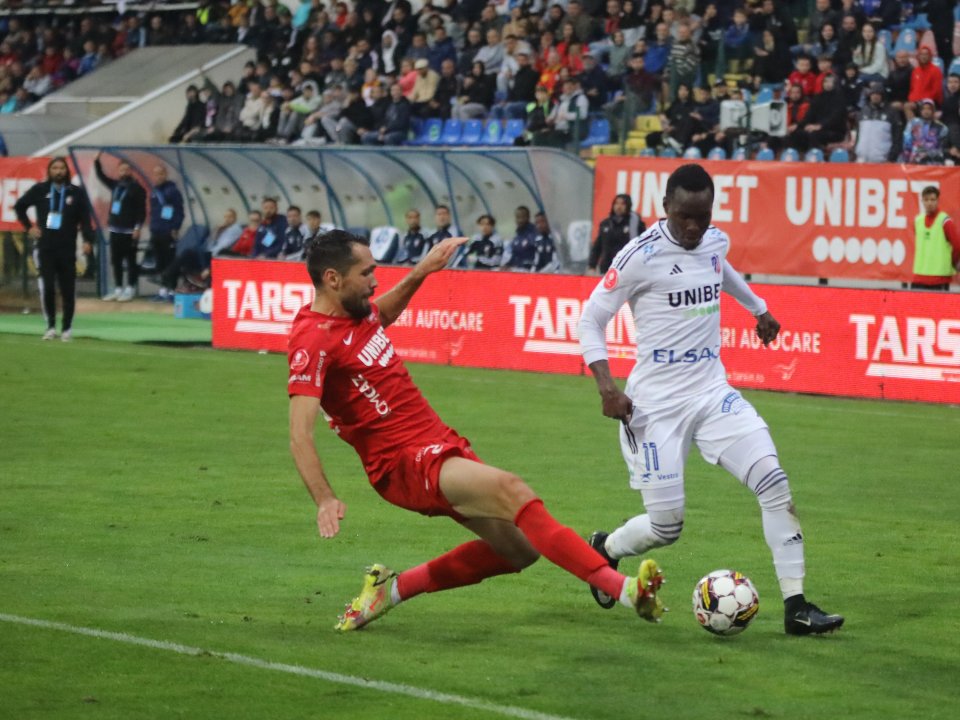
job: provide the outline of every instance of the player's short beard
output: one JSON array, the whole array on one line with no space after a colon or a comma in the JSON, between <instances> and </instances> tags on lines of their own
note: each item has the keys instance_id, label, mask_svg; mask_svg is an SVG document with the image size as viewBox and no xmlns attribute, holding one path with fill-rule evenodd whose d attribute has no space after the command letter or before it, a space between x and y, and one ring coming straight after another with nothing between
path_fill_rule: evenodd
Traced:
<instances>
[{"instance_id":1,"label":"player's short beard","mask_svg":"<svg viewBox=\"0 0 960 720\"><path fill-rule=\"evenodd\" d=\"M371 306L368 298L357 296L342 298L341 302L344 309L352 318L359 320L364 318L371 312Z\"/></svg>"}]
</instances>

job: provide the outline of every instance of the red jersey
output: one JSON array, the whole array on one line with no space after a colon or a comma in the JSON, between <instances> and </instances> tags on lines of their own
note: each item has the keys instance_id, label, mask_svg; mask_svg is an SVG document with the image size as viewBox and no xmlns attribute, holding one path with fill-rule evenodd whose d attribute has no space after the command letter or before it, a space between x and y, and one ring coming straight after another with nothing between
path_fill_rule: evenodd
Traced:
<instances>
[{"instance_id":1,"label":"red jersey","mask_svg":"<svg viewBox=\"0 0 960 720\"><path fill-rule=\"evenodd\" d=\"M788 85L800 85L803 90L805 96L810 96L815 94L817 77L813 72L801 73L795 70L788 76Z\"/></svg>"},{"instance_id":2,"label":"red jersey","mask_svg":"<svg viewBox=\"0 0 960 720\"><path fill-rule=\"evenodd\" d=\"M444 441L458 435L444 424L416 386L385 333L376 306L372 305L372 312L360 321L350 317L334 317L317 313L305 305L298 313L293 323L288 343L289 377L287 394L317 397L333 431L356 450L372 483L376 483L391 466L400 452L406 447Z\"/></svg>"}]
</instances>

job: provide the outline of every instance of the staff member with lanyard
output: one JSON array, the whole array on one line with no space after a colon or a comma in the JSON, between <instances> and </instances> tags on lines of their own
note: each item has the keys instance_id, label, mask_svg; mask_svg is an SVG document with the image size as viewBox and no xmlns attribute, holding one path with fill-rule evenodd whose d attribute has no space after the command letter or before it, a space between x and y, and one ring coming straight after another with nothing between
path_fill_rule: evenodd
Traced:
<instances>
[{"instance_id":1,"label":"staff member with lanyard","mask_svg":"<svg viewBox=\"0 0 960 720\"><path fill-rule=\"evenodd\" d=\"M174 183L168 179L166 169L163 165L156 165L152 170L153 189L150 196L150 240L156 263L156 272L162 279L172 274L175 279L179 274L177 270L171 268L176 256L176 248L179 231L184 220L184 202L181 192ZM173 288L168 288L162 280L155 300L173 300Z\"/></svg>"},{"instance_id":2,"label":"staff member with lanyard","mask_svg":"<svg viewBox=\"0 0 960 720\"><path fill-rule=\"evenodd\" d=\"M56 298L55 283L59 284L63 309L61 340L69 342L72 338L72 322L75 306L76 264L76 236L79 229L85 243L92 243L94 238L90 220L89 201L83 189L70 184L70 173L64 157L54 157L48 164L46 181L35 184L16 201L15 208L18 219L35 244L34 256L40 275L39 285L44 315L48 326L42 338L50 341L56 338ZM35 211L36 223L31 222L26 211L32 207Z\"/></svg>"},{"instance_id":3,"label":"staff member with lanyard","mask_svg":"<svg viewBox=\"0 0 960 720\"><path fill-rule=\"evenodd\" d=\"M131 166L125 161L121 161L118 166L118 179L111 178L104 173L100 159L102 153L98 153L95 163L95 168L98 179L111 190L111 201L108 223L111 257L115 287L114 291L104 296L102 300L114 300L125 302L132 300L135 296L139 269L137 261L137 252L140 235L140 229L146 217L146 194L142 186L133 178ZM124 260L127 265L127 285L123 286L123 270Z\"/></svg>"}]
</instances>

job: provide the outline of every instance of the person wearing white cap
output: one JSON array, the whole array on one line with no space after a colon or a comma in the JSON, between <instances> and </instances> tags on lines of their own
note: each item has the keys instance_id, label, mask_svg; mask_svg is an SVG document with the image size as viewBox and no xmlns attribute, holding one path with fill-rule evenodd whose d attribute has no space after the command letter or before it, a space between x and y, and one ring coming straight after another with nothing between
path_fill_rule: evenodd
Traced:
<instances>
[{"instance_id":1,"label":"person wearing white cap","mask_svg":"<svg viewBox=\"0 0 960 720\"><path fill-rule=\"evenodd\" d=\"M439 74L430 68L428 59L422 58L415 61L414 68L417 74L412 90L408 98L412 105L412 110L415 115L424 116L425 112L429 107L429 103L435 95L439 81Z\"/></svg>"}]
</instances>

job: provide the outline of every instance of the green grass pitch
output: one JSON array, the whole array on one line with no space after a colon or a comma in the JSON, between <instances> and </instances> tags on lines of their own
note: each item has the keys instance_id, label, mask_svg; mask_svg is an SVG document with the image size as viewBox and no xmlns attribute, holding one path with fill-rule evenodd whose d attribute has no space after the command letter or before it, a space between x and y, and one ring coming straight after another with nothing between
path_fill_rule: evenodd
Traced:
<instances>
[{"instance_id":1,"label":"green grass pitch","mask_svg":"<svg viewBox=\"0 0 960 720\"><path fill-rule=\"evenodd\" d=\"M721 471L690 456L686 529L679 543L655 553L669 579L662 596L673 611L659 627L644 623L623 608L602 612L581 583L543 560L523 573L451 592L419 597L361 633L338 635L331 629L344 603L358 590L363 566L377 560L399 569L435 556L469 537L452 521L426 519L386 505L368 486L353 451L323 428L317 443L333 483L348 508L339 538L323 542L317 535L314 510L287 452L284 357L194 349L176 349L81 340L69 345L0 334L0 613L52 621L474 698L481 702L570 718L955 718L957 713L958 579L960 485L955 461L960 425L956 408L747 393L773 429L807 536L808 596L848 619L841 633L823 638L784 637L779 593L752 495ZM215 655L192 656L0 620L0 718L495 718L497 708L466 707L231 663ZM542 496L554 515L582 534L613 526L640 508L627 486L614 423L602 418L591 378L412 366L413 375L443 418L469 438L486 461L521 473ZM697 627L689 606L693 583L707 571L731 565L752 577L761 595L760 615L746 634L717 639Z\"/></svg>"}]
</instances>

